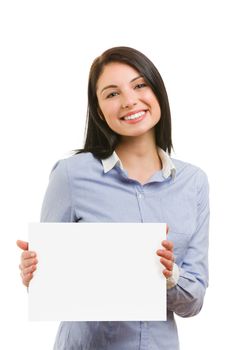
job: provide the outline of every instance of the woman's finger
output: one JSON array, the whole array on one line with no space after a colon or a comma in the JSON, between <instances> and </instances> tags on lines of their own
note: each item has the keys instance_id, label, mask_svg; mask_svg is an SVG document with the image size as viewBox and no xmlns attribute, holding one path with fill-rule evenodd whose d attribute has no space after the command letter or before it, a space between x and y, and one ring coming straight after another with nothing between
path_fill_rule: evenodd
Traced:
<instances>
[{"instance_id":1,"label":"woman's finger","mask_svg":"<svg viewBox=\"0 0 233 350\"><path fill-rule=\"evenodd\" d=\"M21 272L23 276L27 276L26 275L31 273L35 271L37 267L35 266L37 265L33 265L31 266L26 268L22 268L20 265Z\"/></svg>"},{"instance_id":2,"label":"woman's finger","mask_svg":"<svg viewBox=\"0 0 233 350\"><path fill-rule=\"evenodd\" d=\"M24 251L21 255L21 259L24 260L32 258L35 258L36 257L36 253L32 251Z\"/></svg>"},{"instance_id":3,"label":"woman's finger","mask_svg":"<svg viewBox=\"0 0 233 350\"><path fill-rule=\"evenodd\" d=\"M175 260L174 257L173 251L167 250L163 250L161 249L157 251L157 255L166 259L173 261Z\"/></svg>"},{"instance_id":4,"label":"woman's finger","mask_svg":"<svg viewBox=\"0 0 233 350\"><path fill-rule=\"evenodd\" d=\"M23 259L21 260L21 264L22 268L26 268L32 266L32 265L36 265L38 262L38 260L34 258L30 258L32 259Z\"/></svg>"},{"instance_id":5,"label":"woman's finger","mask_svg":"<svg viewBox=\"0 0 233 350\"><path fill-rule=\"evenodd\" d=\"M168 240L164 240L163 242L162 240L162 246L166 249L172 251L173 251L174 247L174 246L173 242Z\"/></svg>"},{"instance_id":6,"label":"woman's finger","mask_svg":"<svg viewBox=\"0 0 233 350\"><path fill-rule=\"evenodd\" d=\"M164 266L167 270L172 271L173 269L173 262L174 261L163 258L161 258L160 261Z\"/></svg>"},{"instance_id":7,"label":"woman's finger","mask_svg":"<svg viewBox=\"0 0 233 350\"><path fill-rule=\"evenodd\" d=\"M21 276L23 284L27 287L29 286L29 283L33 277L33 274L31 273L26 274L28 275L23 275L21 272Z\"/></svg>"},{"instance_id":8,"label":"woman's finger","mask_svg":"<svg viewBox=\"0 0 233 350\"><path fill-rule=\"evenodd\" d=\"M172 276L172 271L170 271L166 269L162 271L164 272L163 273L166 278L168 278Z\"/></svg>"},{"instance_id":9,"label":"woman's finger","mask_svg":"<svg viewBox=\"0 0 233 350\"><path fill-rule=\"evenodd\" d=\"M23 250L28 250L28 242L20 240L17 240L16 243L19 248Z\"/></svg>"}]
</instances>

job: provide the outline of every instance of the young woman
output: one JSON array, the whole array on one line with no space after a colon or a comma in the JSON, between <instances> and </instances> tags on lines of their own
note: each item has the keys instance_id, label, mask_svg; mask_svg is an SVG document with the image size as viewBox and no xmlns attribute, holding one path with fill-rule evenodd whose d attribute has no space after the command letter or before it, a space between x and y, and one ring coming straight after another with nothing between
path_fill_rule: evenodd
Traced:
<instances>
[{"instance_id":1,"label":"young woman","mask_svg":"<svg viewBox=\"0 0 233 350\"><path fill-rule=\"evenodd\" d=\"M84 349L89 350L134 350L138 349L169 350L179 349L179 342L173 313L185 317L196 315L201 310L208 281L208 228L209 216L208 193L208 181L204 172L198 167L170 158L172 146L170 110L166 91L161 76L153 64L145 55L134 49L126 47L117 47L108 50L94 61L89 74L87 126L86 139L84 148L71 157L60 161L53 168L42 208L41 222L167 222L169 229L167 240L162 242L163 249L156 252L161 258L161 262L164 266L163 274L167 279L167 322L61 322L54 348L56 350ZM28 286L37 265L36 254L28 251L27 242L17 241L18 246L23 250L20 267L23 284Z\"/></svg>"}]
</instances>

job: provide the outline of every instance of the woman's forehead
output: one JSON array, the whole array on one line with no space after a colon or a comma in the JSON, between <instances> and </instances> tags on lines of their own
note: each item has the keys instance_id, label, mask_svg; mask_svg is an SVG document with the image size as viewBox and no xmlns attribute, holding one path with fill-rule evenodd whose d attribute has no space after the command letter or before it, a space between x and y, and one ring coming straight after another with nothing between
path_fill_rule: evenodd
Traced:
<instances>
[{"instance_id":1,"label":"woman's forehead","mask_svg":"<svg viewBox=\"0 0 233 350\"><path fill-rule=\"evenodd\" d=\"M141 75L136 69L129 65L124 63L118 62L111 62L106 65L103 70L97 82L97 89L101 89L102 86L111 84L116 85L118 85L124 82L125 83L129 83L134 79L140 77Z\"/></svg>"}]
</instances>

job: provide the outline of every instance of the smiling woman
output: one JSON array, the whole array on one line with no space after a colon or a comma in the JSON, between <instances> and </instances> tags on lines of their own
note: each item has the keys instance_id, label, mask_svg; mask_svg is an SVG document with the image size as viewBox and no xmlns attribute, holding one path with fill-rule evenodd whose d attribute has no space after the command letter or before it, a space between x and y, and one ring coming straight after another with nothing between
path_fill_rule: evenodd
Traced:
<instances>
[{"instance_id":1,"label":"smiling woman","mask_svg":"<svg viewBox=\"0 0 233 350\"><path fill-rule=\"evenodd\" d=\"M195 315L201 310L208 281L208 231L209 217L208 184L207 176L199 167L170 158L172 146L170 110L166 90L159 72L148 58L137 50L126 47L116 47L106 51L93 62L89 75L86 137L84 147L71 157L59 161L53 168L43 203L41 217L41 222L166 222L169 228L167 239L162 242L162 249L155 252L160 258L167 284L167 322L120 322L62 322L54 346L54 350L105 350L133 350L137 349L170 350L179 350L179 343L174 314L184 317ZM20 267L23 284L28 286L38 263L35 252L29 252L27 242L18 241L18 245L23 250Z\"/></svg>"},{"instance_id":2,"label":"smiling woman","mask_svg":"<svg viewBox=\"0 0 233 350\"><path fill-rule=\"evenodd\" d=\"M90 70L88 89L88 112L86 141L84 148L85 151L90 151L98 157L107 158L112 154L120 140L122 135L127 136L127 132L133 132L132 128L125 129L126 125L126 119L130 120L132 115L141 112L140 120L145 120L140 127L145 130L150 118L143 118L149 116L158 119L156 127L153 131L157 146L170 153L172 148L171 131L171 124L170 109L166 90L162 79L157 69L151 61L142 53L134 49L126 47L118 47L107 50L100 56L95 59ZM110 122L118 125L123 133L111 128ZM117 122L117 119L125 118L124 123ZM139 129L139 125L134 128L135 133ZM133 122L129 123L132 127ZM145 115L141 114L146 111Z\"/></svg>"}]
</instances>

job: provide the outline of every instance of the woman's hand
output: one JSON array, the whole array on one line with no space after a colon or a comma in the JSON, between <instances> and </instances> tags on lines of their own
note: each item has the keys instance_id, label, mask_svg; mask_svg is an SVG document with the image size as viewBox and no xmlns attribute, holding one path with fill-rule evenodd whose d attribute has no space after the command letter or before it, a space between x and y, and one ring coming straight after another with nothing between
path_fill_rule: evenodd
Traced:
<instances>
[{"instance_id":1,"label":"woman's hand","mask_svg":"<svg viewBox=\"0 0 233 350\"><path fill-rule=\"evenodd\" d=\"M21 262L19 266L20 271L21 269L21 274L22 282L27 288L33 276L33 273L36 269L36 263L37 265L38 261L36 258L36 253L31 251L28 251L28 242L17 240L17 243L16 241L17 246L23 250L23 252L21 255Z\"/></svg>"},{"instance_id":2,"label":"woman's hand","mask_svg":"<svg viewBox=\"0 0 233 350\"><path fill-rule=\"evenodd\" d=\"M171 277L172 275L174 261L173 246L173 242L171 241L166 240L162 242L164 249L161 249L157 251L157 255L161 257L160 260L160 262L164 265L165 269L163 271L164 276L167 278Z\"/></svg>"},{"instance_id":3,"label":"woman's hand","mask_svg":"<svg viewBox=\"0 0 233 350\"><path fill-rule=\"evenodd\" d=\"M172 275L174 261L174 259L175 261L173 252L174 248L174 245L172 241L164 240L163 242L162 240L162 245L164 248L165 249L160 249L156 252L159 257L160 255L160 262L164 265L165 269L163 271L164 276L167 278L171 277ZM167 225L167 232L166 232L168 235L168 231L169 229Z\"/></svg>"}]
</instances>

